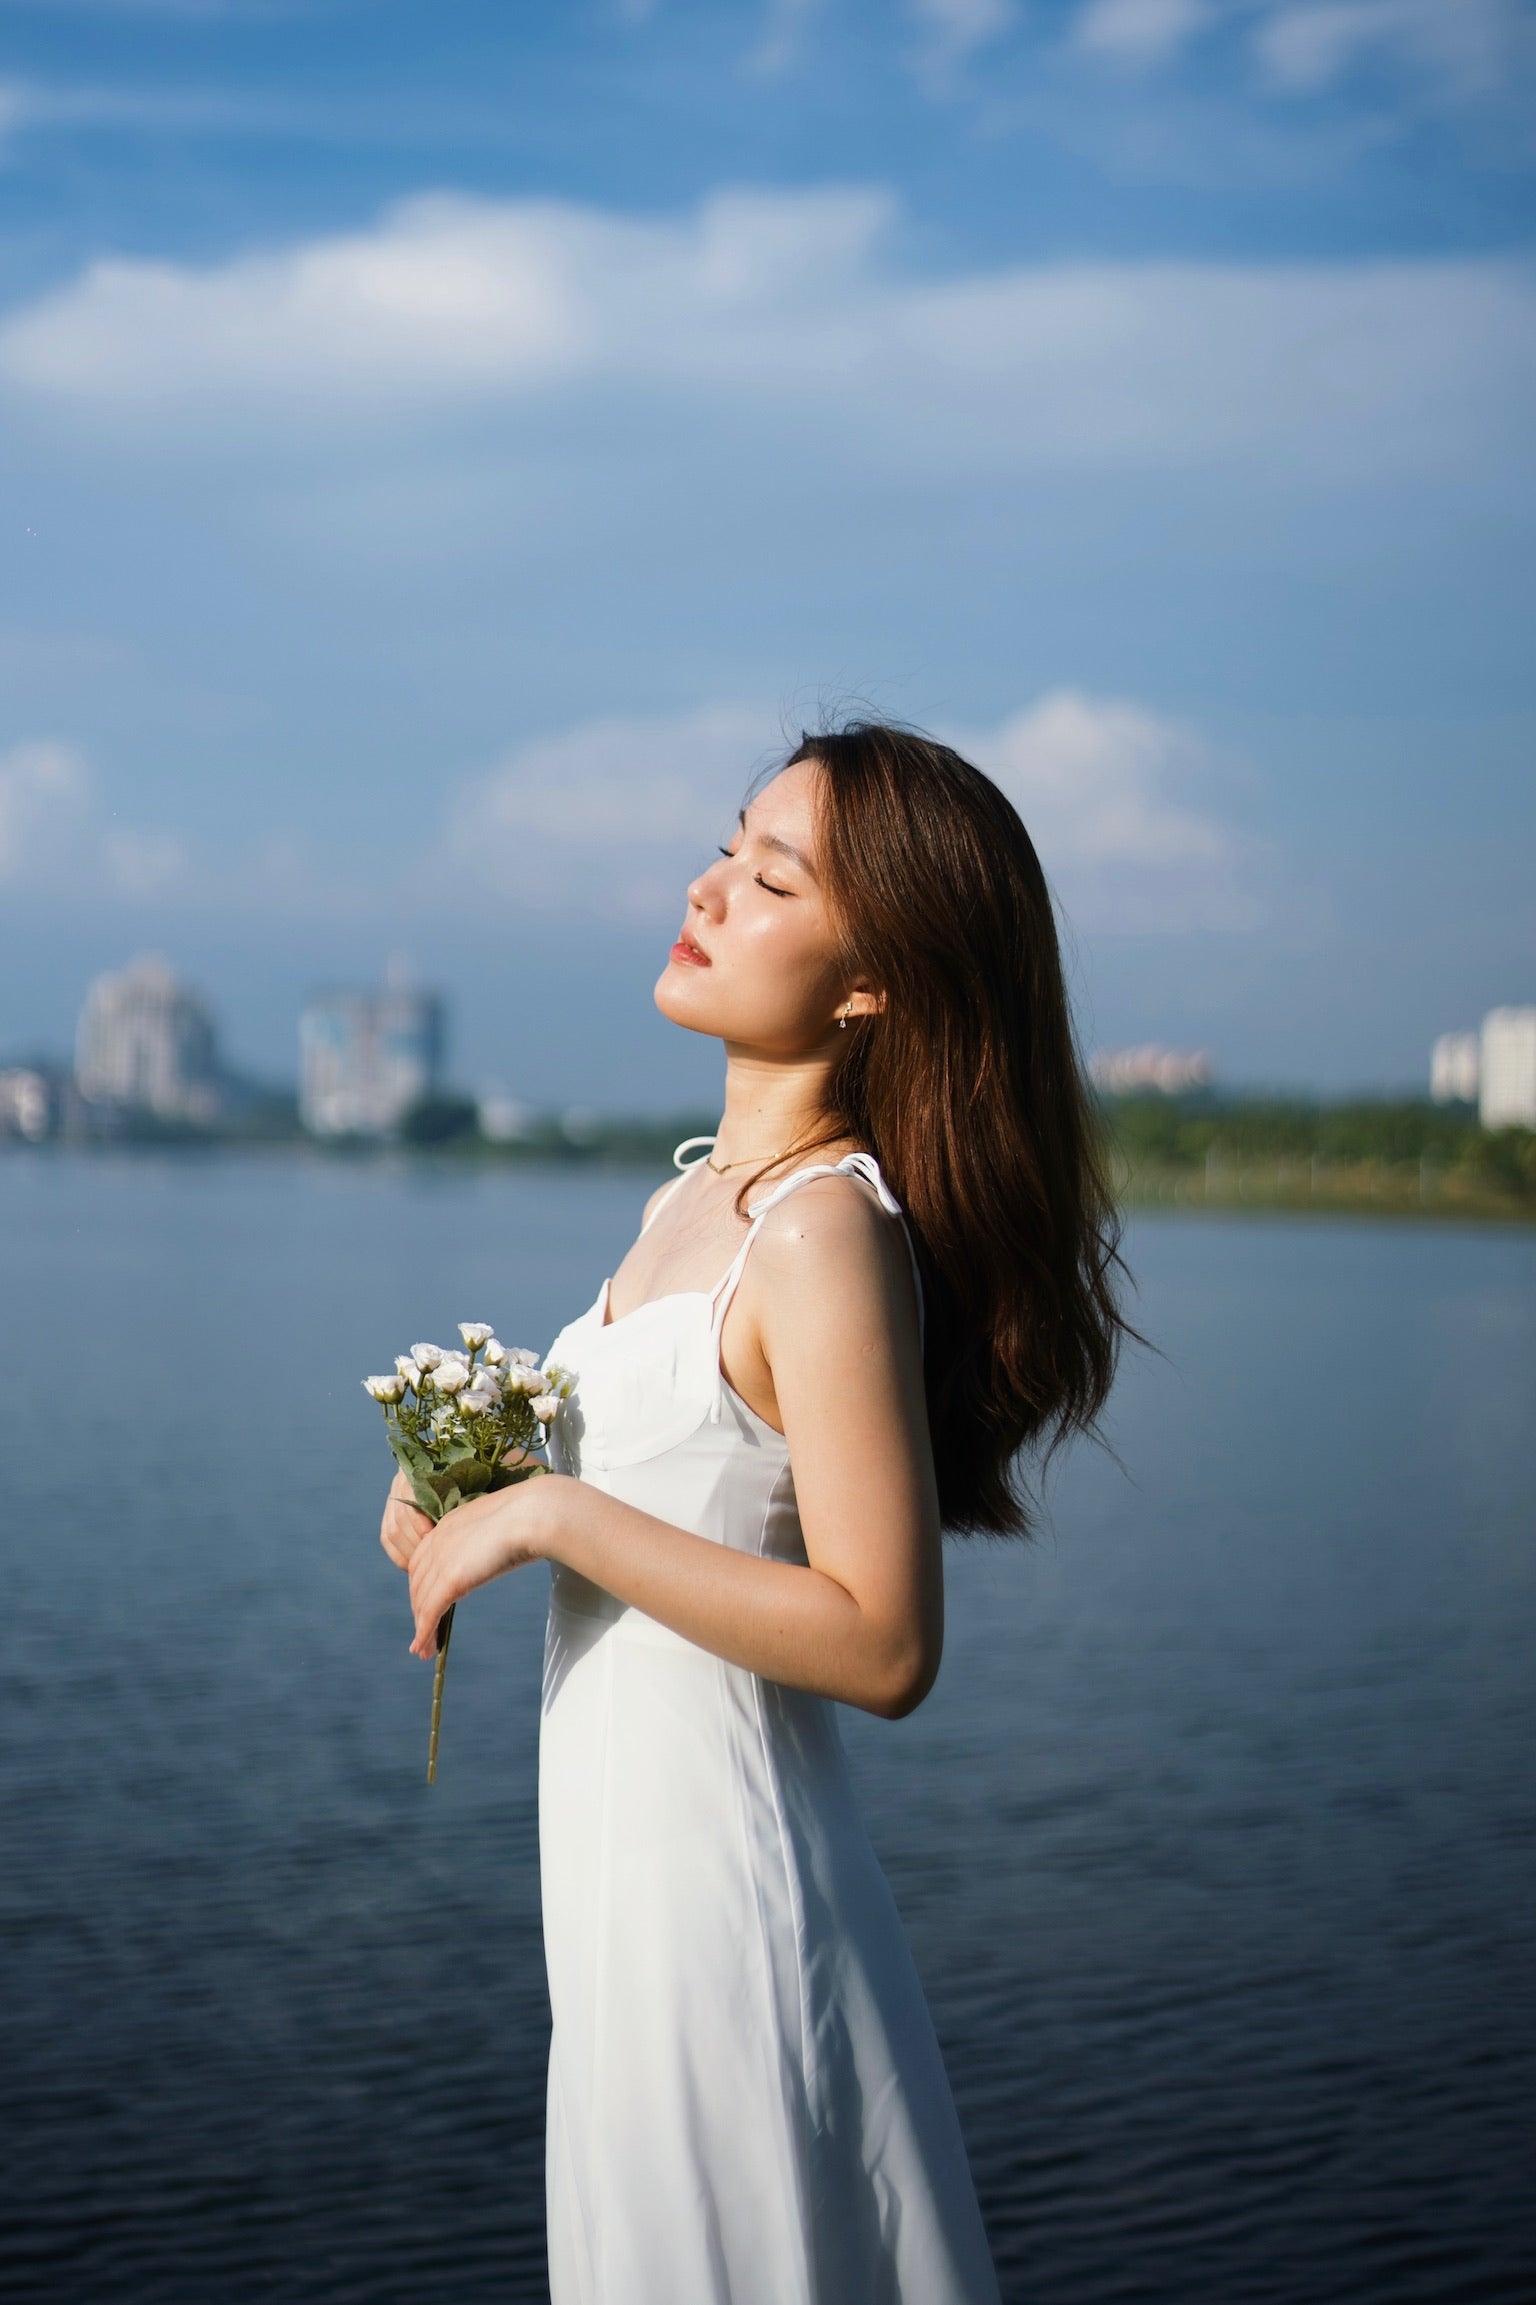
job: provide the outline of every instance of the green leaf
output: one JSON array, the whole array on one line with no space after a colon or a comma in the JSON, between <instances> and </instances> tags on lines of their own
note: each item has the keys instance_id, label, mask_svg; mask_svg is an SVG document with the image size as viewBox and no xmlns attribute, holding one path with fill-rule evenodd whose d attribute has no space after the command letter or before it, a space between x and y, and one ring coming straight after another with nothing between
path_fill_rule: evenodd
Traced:
<instances>
[{"instance_id":1,"label":"green leaf","mask_svg":"<svg viewBox=\"0 0 1536 2305\"><path fill-rule=\"evenodd\" d=\"M389 1436L392 1452L410 1480L415 1503L434 1523L441 1519L444 1510L440 1496L431 1484L432 1467L430 1458L423 1449L391 1432Z\"/></svg>"},{"instance_id":2,"label":"green leaf","mask_svg":"<svg viewBox=\"0 0 1536 2305\"><path fill-rule=\"evenodd\" d=\"M516 1467L497 1466L492 1473L489 1484L490 1493L495 1493L519 1484L526 1480L546 1472L549 1468L539 1463L536 1462Z\"/></svg>"},{"instance_id":3,"label":"green leaf","mask_svg":"<svg viewBox=\"0 0 1536 2305\"><path fill-rule=\"evenodd\" d=\"M390 1432L390 1444L398 1462L409 1472L427 1475L433 1468L433 1462L429 1453L419 1442L408 1437Z\"/></svg>"}]
</instances>

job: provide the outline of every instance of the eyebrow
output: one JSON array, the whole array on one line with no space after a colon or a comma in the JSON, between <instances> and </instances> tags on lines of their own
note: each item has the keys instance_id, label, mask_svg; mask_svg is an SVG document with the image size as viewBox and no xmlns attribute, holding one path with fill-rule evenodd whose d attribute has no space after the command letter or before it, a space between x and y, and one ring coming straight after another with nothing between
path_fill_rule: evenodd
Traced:
<instances>
[{"instance_id":1,"label":"eyebrow","mask_svg":"<svg viewBox=\"0 0 1536 2305\"><path fill-rule=\"evenodd\" d=\"M806 856L794 846L780 837L763 833L757 833L752 836L766 847L784 855L794 862L814 880L818 877L814 867ZM746 831L746 812L743 808L739 813L739 823L742 830Z\"/></svg>"}]
</instances>

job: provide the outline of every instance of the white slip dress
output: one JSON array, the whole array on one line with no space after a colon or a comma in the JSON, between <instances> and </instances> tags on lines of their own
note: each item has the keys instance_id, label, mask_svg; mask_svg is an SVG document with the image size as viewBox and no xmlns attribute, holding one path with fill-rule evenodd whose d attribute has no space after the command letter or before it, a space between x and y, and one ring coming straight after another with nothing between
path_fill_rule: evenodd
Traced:
<instances>
[{"instance_id":1,"label":"white slip dress","mask_svg":"<svg viewBox=\"0 0 1536 2305\"><path fill-rule=\"evenodd\" d=\"M548 2253L552 2305L998 2305L999 2293L941 2055L897 1913L854 1799L832 1703L730 1665L557 1565L547 1630L539 1785L544 1934L553 2023L547 2109ZM548 1353L577 1380L553 1440L557 1465L652 1515L744 1553L805 1562L787 1443L725 1383L719 1353L725 1315L764 1216L812 1176L860 1178L894 1219L901 1213L868 1154L794 1173L749 1209L751 1228L717 1289L660 1296L610 1323L607 1285Z\"/></svg>"}]
</instances>

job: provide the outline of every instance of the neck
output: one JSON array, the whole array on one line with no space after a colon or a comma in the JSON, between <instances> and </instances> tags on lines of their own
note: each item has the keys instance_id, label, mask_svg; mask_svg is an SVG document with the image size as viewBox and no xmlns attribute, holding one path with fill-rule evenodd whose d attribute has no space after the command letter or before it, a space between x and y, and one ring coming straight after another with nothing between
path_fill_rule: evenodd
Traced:
<instances>
[{"instance_id":1,"label":"neck","mask_svg":"<svg viewBox=\"0 0 1536 2305\"><path fill-rule=\"evenodd\" d=\"M728 1045L724 1111L712 1158L720 1165L771 1156L825 1132L833 1061L823 1056L781 1060Z\"/></svg>"}]
</instances>

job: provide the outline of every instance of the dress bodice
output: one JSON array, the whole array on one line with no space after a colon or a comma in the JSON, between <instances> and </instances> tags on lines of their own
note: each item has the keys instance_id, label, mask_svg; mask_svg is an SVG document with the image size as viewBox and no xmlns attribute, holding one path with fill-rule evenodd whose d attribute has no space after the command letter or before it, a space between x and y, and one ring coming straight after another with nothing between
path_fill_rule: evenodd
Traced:
<instances>
[{"instance_id":1,"label":"dress bodice","mask_svg":"<svg viewBox=\"0 0 1536 2305\"><path fill-rule=\"evenodd\" d=\"M743 1401L726 1380L719 1357L723 1324L761 1225L774 1206L813 1178L845 1174L872 1190L887 1215L902 1216L871 1155L859 1153L797 1171L748 1207L749 1228L730 1266L712 1291L675 1291L650 1299L616 1320L608 1318L611 1281L605 1281L594 1303L555 1338L546 1357L570 1374L574 1386L550 1437L553 1464L668 1520L738 1549L801 1562L805 1557L786 1439ZM626 1613L586 1581L559 1567L554 1575L556 1605L617 1615Z\"/></svg>"}]
</instances>

